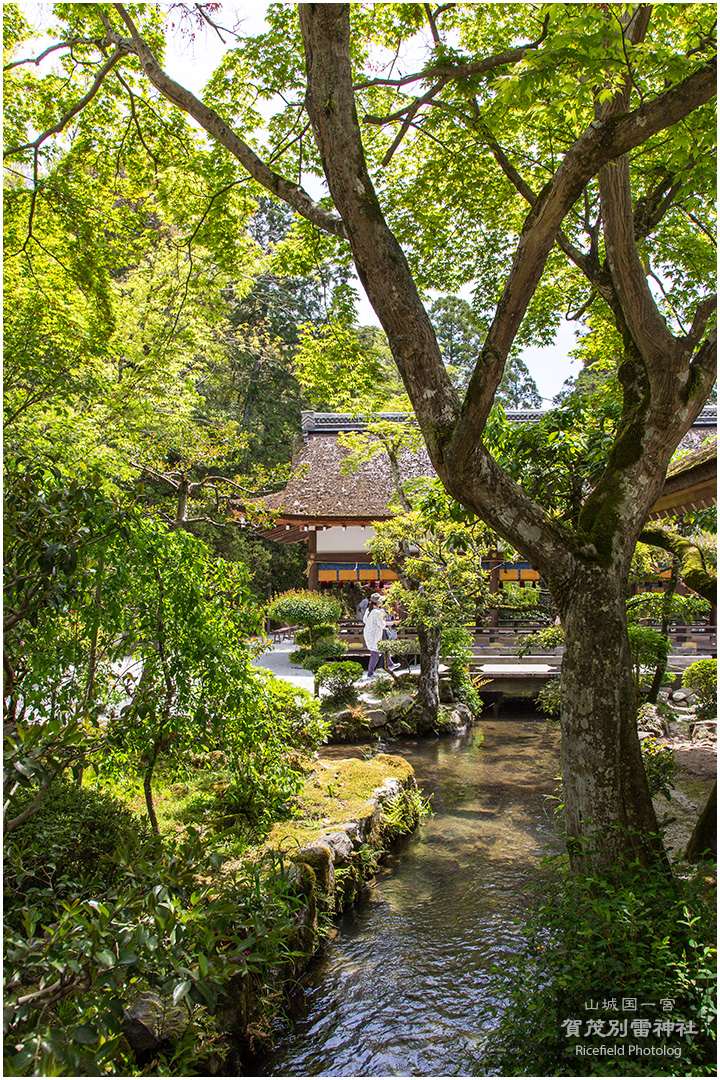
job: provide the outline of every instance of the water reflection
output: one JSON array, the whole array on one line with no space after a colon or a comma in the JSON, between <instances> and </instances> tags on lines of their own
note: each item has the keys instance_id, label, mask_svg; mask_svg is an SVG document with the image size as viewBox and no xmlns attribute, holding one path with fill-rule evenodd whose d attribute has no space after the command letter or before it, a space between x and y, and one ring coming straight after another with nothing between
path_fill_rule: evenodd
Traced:
<instances>
[{"instance_id":1,"label":"water reflection","mask_svg":"<svg viewBox=\"0 0 720 1080\"><path fill-rule=\"evenodd\" d=\"M478 1058L484 1032L491 1022L489 1007L502 1005L502 962L515 950L523 914L532 900L527 888L533 879L532 871L552 835L553 793L559 758L559 735L543 721L523 720L486 720L461 740L403 740L391 748L411 760L424 791L432 794L433 816L384 863L369 898L342 921L338 935L303 978L293 1003L294 1018L261 1071L264 1075L305 1076L461 1075L469 1072L468 1061ZM348 756L347 746L327 752L334 757ZM480 1062L472 1072L484 1073Z\"/></svg>"}]
</instances>

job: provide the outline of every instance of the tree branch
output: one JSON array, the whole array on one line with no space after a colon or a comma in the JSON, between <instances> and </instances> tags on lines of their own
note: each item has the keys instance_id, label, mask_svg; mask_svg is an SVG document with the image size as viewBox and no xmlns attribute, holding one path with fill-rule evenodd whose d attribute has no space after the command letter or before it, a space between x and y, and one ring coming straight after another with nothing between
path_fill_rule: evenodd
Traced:
<instances>
[{"instance_id":1,"label":"tree branch","mask_svg":"<svg viewBox=\"0 0 720 1080\"><path fill-rule=\"evenodd\" d=\"M693 322L685 341L688 347L694 348L700 340L705 331L710 318L717 307L717 294L713 294L700 301L697 307L693 318Z\"/></svg>"},{"instance_id":2,"label":"tree branch","mask_svg":"<svg viewBox=\"0 0 720 1080\"><path fill-rule=\"evenodd\" d=\"M11 148L4 153L3 157L7 158L15 156L29 149L37 150L51 135L61 133L71 119L82 111L97 94L106 76L118 62L129 51L125 45L116 45L115 51L100 69L89 91L70 108L54 126L44 131L32 142Z\"/></svg>"},{"instance_id":3,"label":"tree branch","mask_svg":"<svg viewBox=\"0 0 720 1080\"><path fill-rule=\"evenodd\" d=\"M136 54L146 75L163 96L192 117L237 159L254 179L274 195L287 203L303 217L324 231L342 238L346 237L344 222L337 215L323 208L301 187L275 172L223 121L217 113L168 76L158 63L151 49L141 37L132 19L122 4L116 3L115 7L130 32L132 41L121 38L106 18L103 19L109 40Z\"/></svg>"},{"instance_id":4,"label":"tree branch","mask_svg":"<svg viewBox=\"0 0 720 1080\"><path fill-rule=\"evenodd\" d=\"M408 130L412 126L415 116L425 102L428 101L446 85L447 80L441 80L422 98L416 99L407 111L407 115L390 147L383 157L381 164L383 167L387 166L396 150L399 146Z\"/></svg>"},{"instance_id":5,"label":"tree branch","mask_svg":"<svg viewBox=\"0 0 720 1080\"><path fill-rule=\"evenodd\" d=\"M699 546L687 538L658 526L646 526L639 537L642 543L658 547L675 555L680 560L680 575L684 583L714 606L717 602L717 575L707 565Z\"/></svg>"},{"instance_id":6,"label":"tree branch","mask_svg":"<svg viewBox=\"0 0 720 1080\"><path fill-rule=\"evenodd\" d=\"M4 66L3 70L7 71L18 66L32 63L38 66L46 56L60 49L66 48L71 50L77 45L94 45L100 49L102 46L102 39L97 39L76 38L68 41L60 42L47 48L37 57L32 57L11 62Z\"/></svg>"},{"instance_id":7,"label":"tree branch","mask_svg":"<svg viewBox=\"0 0 720 1080\"><path fill-rule=\"evenodd\" d=\"M682 187L682 182L676 177L668 173L661 180L654 189L641 199L637 200L634 209L634 218L635 240L646 239L663 218Z\"/></svg>"},{"instance_id":8,"label":"tree branch","mask_svg":"<svg viewBox=\"0 0 720 1080\"><path fill-rule=\"evenodd\" d=\"M410 83L438 76L443 76L449 78L466 78L492 71L499 67L518 62L523 59L527 52L538 48L547 35L550 16L546 16L541 34L536 41L510 49L479 61L463 64L441 64L433 65L413 74L396 79L385 79L381 78L370 80L357 84L354 89L359 90L377 86L393 86L400 87Z\"/></svg>"},{"instance_id":9,"label":"tree branch","mask_svg":"<svg viewBox=\"0 0 720 1080\"><path fill-rule=\"evenodd\" d=\"M472 416L467 438L473 442L479 438L501 377L506 357L542 274L549 253L557 237L563 218L580 195L586 183L605 165L645 142L650 136L670 126L713 97L715 90L714 67L705 67L679 84L631 112L594 120L566 154L552 178L536 201L527 218L510 272L479 362L470 383L467 401ZM606 174L614 170L615 166L607 166Z\"/></svg>"},{"instance_id":10,"label":"tree branch","mask_svg":"<svg viewBox=\"0 0 720 1080\"><path fill-rule=\"evenodd\" d=\"M8 821L6 820L4 826L4 836L8 836L30 818L38 812L46 795L51 783L58 774L54 773L42 781L35 797L21 813Z\"/></svg>"}]
</instances>

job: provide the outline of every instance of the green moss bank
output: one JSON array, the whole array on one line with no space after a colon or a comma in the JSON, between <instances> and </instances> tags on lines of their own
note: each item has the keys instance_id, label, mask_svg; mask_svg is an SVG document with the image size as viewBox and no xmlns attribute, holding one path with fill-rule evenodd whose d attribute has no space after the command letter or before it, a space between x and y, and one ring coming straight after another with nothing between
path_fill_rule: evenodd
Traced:
<instances>
[{"instance_id":1,"label":"green moss bank","mask_svg":"<svg viewBox=\"0 0 720 1080\"><path fill-rule=\"evenodd\" d=\"M423 805L411 767L403 758L381 754L369 760L316 761L299 798L300 816L274 826L258 854L278 853L294 904L294 921L284 944L283 957L263 983L247 973L239 974L229 985L220 1026L229 1034L232 1050L205 1064L210 1074L244 1075L251 1057L268 1049L272 1043L272 1022L283 1006L285 994L310 959L323 945L336 917L357 900L391 842L416 828Z\"/></svg>"}]
</instances>

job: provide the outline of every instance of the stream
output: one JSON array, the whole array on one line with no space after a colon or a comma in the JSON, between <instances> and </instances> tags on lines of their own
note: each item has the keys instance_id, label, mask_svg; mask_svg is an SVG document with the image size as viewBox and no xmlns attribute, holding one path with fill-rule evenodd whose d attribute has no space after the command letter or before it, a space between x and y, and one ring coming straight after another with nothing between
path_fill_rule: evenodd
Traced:
<instances>
[{"instance_id":1,"label":"stream","mask_svg":"<svg viewBox=\"0 0 720 1080\"><path fill-rule=\"evenodd\" d=\"M422 1076L487 1075L481 1063L483 1039L494 1023L492 1010L503 1007L502 970L520 938L522 915L530 905L533 873L554 835L552 795L559 766L559 731L532 713L516 713L506 718L482 721L460 738L398 740L387 751L409 758L425 796L432 794L432 815L384 860L366 900L341 919L337 934L300 980L275 1048L258 1069L259 1076ZM345 757L360 753L360 748L329 747L322 756Z\"/></svg>"}]
</instances>

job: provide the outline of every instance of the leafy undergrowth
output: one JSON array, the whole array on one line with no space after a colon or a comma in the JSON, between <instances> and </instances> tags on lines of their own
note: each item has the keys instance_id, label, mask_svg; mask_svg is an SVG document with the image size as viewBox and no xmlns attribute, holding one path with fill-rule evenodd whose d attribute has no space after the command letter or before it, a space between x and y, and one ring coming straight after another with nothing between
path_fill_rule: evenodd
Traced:
<instances>
[{"instance_id":1,"label":"leafy undergrowth","mask_svg":"<svg viewBox=\"0 0 720 1080\"><path fill-rule=\"evenodd\" d=\"M508 1002L487 1041L482 1060L467 1063L469 1075L556 1076L620 1075L689 1076L715 1075L716 971L715 926L716 880L714 865L693 872L680 863L676 878L636 864L606 874L570 875L562 857L551 860L545 898L524 922L524 945L499 976Z\"/></svg>"},{"instance_id":2,"label":"leafy undergrowth","mask_svg":"<svg viewBox=\"0 0 720 1080\"><path fill-rule=\"evenodd\" d=\"M323 762L307 757L303 784L292 804L295 817L270 827L246 821L228 799L229 790L220 759L158 772L156 798L163 840L154 835L143 818L143 794L139 780L114 780L112 792L87 778L84 787L69 780L55 788L45 807L13 836L5 882L6 1012L6 1074L18 1075L118 1075L186 1075L206 1073L202 1062L221 1053L225 1037L213 1018L230 980L240 972L252 978L261 1015L274 966L285 961L298 903L284 863L272 849L294 850L320 830L368 814L373 791L391 775L405 782L413 772L402 758L379 756L370 760ZM181 1011L186 1031L174 1049L163 1045L149 1063L136 1061L123 1033L123 1010L148 992ZM406 814L401 806L393 809L402 828Z\"/></svg>"}]
</instances>

